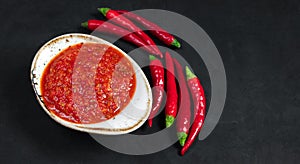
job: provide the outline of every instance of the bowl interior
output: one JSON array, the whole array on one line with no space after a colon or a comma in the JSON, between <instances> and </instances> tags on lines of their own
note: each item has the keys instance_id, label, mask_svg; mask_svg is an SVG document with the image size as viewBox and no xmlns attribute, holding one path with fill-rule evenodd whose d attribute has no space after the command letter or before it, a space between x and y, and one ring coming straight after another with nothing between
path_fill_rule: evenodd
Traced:
<instances>
[{"instance_id":1,"label":"bowl interior","mask_svg":"<svg viewBox=\"0 0 300 164\"><path fill-rule=\"evenodd\" d=\"M124 52L120 49L112 44L104 40L94 36L83 34L74 33L70 34L66 34L55 38L44 44L36 54L32 63L31 70L30 74L32 83L37 99L44 110L49 116L59 123L67 127L77 130L92 133L113 135L122 134L128 133L133 131L140 127L147 119L150 113L152 101L152 95L150 86L148 81L146 77L141 69L135 61ZM78 124L66 121L55 115L50 112L49 111L43 102L41 94L41 78L44 70L47 65L59 52L72 45L80 43L86 43L88 42L106 44L118 50L131 62L135 72L136 76L136 87L135 92L129 104L118 114L114 117L108 120L102 122L91 124Z\"/></svg>"}]
</instances>

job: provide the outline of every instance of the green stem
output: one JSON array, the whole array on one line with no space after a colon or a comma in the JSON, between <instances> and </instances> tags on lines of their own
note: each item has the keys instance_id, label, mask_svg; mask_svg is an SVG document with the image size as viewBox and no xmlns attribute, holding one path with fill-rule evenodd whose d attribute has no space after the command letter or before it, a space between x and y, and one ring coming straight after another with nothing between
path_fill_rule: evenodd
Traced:
<instances>
[{"instance_id":1,"label":"green stem","mask_svg":"<svg viewBox=\"0 0 300 164\"><path fill-rule=\"evenodd\" d=\"M192 72L189 68L190 67L186 66L186 74L187 80L191 79L196 77L197 76L193 73Z\"/></svg>"},{"instance_id":2,"label":"green stem","mask_svg":"<svg viewBox=\"0 0 300 164\"><path fill-rule=\"evenodd\" d=\"M172 43L170 44L178 48L182 47L181 46L180 42L177 41L179 40L174 39Z\"/></svg>"},{"instance_id":3,"label":"green stem","mask_svg":"<svg viewBox=\"0 0 300 164\"><path fill-rule=\"evenodd\" d=\"M177 134L179 141L180 145L183 146L184 146L185 142L187 138L188 134L184 132L178 132Z\"/></svg>"},{"instance_id":4,"label":"green stem","mask_svg":"<svg viewBox=\"0 0 300 164\"><path fill-rule=\"evenodd\" d=\"M88 22L85 22L81 23L81 26L85 28L88 28Z\"/></svg>"},{"instance_id":5,"label":"green stem","mask_svg":"<svg viewBox=\"0 0 300 164\"><path fill-rule=\"evenodd\" d=\"M166 122L166 126L167 128L171 126L173 123L175 119L173 116L167 115L166 116L166 120L165 118Z\"/></svg>"},{"instance_id":6,"label":"green stem","mask_svg":"<svg viewBox=\"0 0 300 164\"><path fill-rule=\"evenodd\" d=\"M155 56L151 55L149 55L149 60L152 61L157 59Z\"/></svg>"},{"instance_id":7,"label":"green stem","mask_svg":"<svg viewBox=\"0 0 300 164\"><path fill-rule=\"evenodd\" d=\"M107 13L110 9L111 8L98 8L98 12L99 10L105 17Z\"/></svg>"}]
</instances>

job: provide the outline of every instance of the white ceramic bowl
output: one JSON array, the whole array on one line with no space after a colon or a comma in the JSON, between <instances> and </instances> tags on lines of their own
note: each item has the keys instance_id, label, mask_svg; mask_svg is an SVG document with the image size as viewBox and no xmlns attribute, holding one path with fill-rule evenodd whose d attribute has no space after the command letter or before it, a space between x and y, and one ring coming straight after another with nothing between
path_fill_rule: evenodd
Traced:
<instances>
[{"instance_id":1,"label":"white ceramic bowl","mask_svg":"<svg viewBox=\"0 0 300 164\"><path fill-rule=\"evenodd\" d=\"M104 40L94 36L84 34L74 33L59 36L51 40L42 46L36 54L34 58L32 63L30 75L32 84L34 90L38 101L46 113L53 119L59 123L67 127L77 130L85 132L100 134L113 135L123 134L131 132L135 130L141 126L147 119L150 113L151 108L152 104L152 95L150 86L148 81L145 75L136 62L120 49L112 44ZM118 50L132 63L134 70L136 74L136 87L135 92L129 104L118 114L113 118L102 122L91 124L78 124L66 121L55 115L50 112L49 111L43 102L41 94L41 80L42 74L47 64L62 50L63 50L69 46L80 43L86 43L88 42L99 43L108 45Z\"/></svg>"}]
</instances>

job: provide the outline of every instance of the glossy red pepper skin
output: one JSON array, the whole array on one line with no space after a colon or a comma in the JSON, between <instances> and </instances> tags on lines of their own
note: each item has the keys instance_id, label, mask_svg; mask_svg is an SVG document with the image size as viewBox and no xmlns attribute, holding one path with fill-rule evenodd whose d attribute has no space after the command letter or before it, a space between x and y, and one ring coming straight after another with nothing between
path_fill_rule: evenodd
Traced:
<instances>
[{"instance_id":1,"label":"glossy red pepper skin","mask_svg":"<svg viewBox=\"0 0 300 164\"><path fill-rule=\"evenodd\" d=\"M143 49L151 54L155 54L156 52L150 47L140 38L135 34L130 32L127 30L115 25L104 21L98 20L89 20L86 22L82 23L82 26L89 29L90 30L96 30L99 32L108 33L113 35L122 36L123 36L122 39L139 47L143 48Z\"/></svg>"},{"instance_id":2,"label":"glossy red pepper skin","mask_svg":"<svg viewBox=\"0 0 300 164\"><path fill-rule=\"evenodd\" d=\"M181 44L176 40L174 36L170 34L166 31L156 24L138 15L128 11L124 10L115 10L119 13L122 14L126 14L125 16L140 23L141 24L145 27L149 29L152 34L158 38L160 40L166 44L166 45L171 46L171 45L176 47L179 48L181 47ZM151 29L156 29L154 30L150 30Z\"/></svg>"},{"instance_id":3,"label":"glossy red pepper skin","mask_svg":"<svg viewBox=\"0 0 300 164\"><path fill-rule=\"evenodd\" d=\"M180 145L183 146L184 146L186 140L189 132L191 115L191 101L189 92L187 87L187 83L185 75L183 71L184 71L180 63L174 58L173 59L173 60L177 76L178 76L180 94L179 103L180 103L179 106L177 117L176 126L177 124L177 133L179 140Z\"/></svg>"},{"instance_id":4,"label":"glossy red pepper skin","mask_svg":"<svg viewBox=\"0 0 300 164\"><path fill-rule=\"evenodd\" d=\"M152 79L153 88L152 89L153 98L152 109L149 116L148 123L149 127L152 127L152 120L155 116L159 110L161 106L163 100L164 92L164 68L160 60L156 59L154 56L150 55L149 57L150 61L150 66L149 66Z\"/></svg>"},{"instance_id":5,"label":"glossy red pepper skin","mask_svg":"<svg viewBox=\"0 0 300 164\"><path fill-rule=\"evenodd\" d=\"M199 79L192 73L188 67L186 67L186 72L189 90L190 90L194 104L195 119L190 129L190 131L188 137L184 146L181 151L181 155L184 155L185 153L195 140L200 132L204 122L206 109L206 100L203 88L201 84Z\"/></svg>"},{"instance_id":6,"label":"glossy red pepper skin","mask_svg":"<svg viewBox=\"0 0 300 164\"><path fill-rule=\"evenodd\" d=\"M153 40L151 38L132 22L128 19L117 12L116 11L109 8L99 8L98 10L108 19L110 19L115 23L121 26L122 27L126 28L132 32L134 32L135 33L149 45L153 48L156 53L156 55L160 56L162 58L163 56L159 49L157 47Z\"/></svg>"},{"instance_id":7,"label":"glossy red pepper skin","mask_svg":"<svg viewBox=\"0 0 300 164\"><path fill-rule=\"evenodd\" d=\"M169 52L166 52L165 55L166 66L167 72L167 97L165 109L166 119L166 127L170 127L173 123L175 119L177 114L178 100L178 96L176 83L175 79L174 68L173 60Z\"/></svg>"}]
</instances>

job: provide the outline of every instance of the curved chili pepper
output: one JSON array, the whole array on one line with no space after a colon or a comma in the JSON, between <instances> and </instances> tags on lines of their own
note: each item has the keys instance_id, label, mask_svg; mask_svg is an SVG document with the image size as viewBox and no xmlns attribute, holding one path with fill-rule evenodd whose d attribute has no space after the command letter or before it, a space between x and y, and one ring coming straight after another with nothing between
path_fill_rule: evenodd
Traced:
<instances>
[{"instance_id":1,"label":"curved chili pepper","mask_svg":"<svg viewBox=\"0 0 300 164\"><path fill-rule=\"evenodd\" d=\"M181 155L184 155L185 153L194 141L199 133L203 125L205 116L206 101L203 88L201 84L199 79L191 71L187 66L186 69L186 73L189 89L192 95L193 101L194 101L194 105L195 119L191 127L188 137L184 146L181 151Z\"/></svg>"},{"instance_id":2,"label":"curved chili pepper","mask_svg":"<svg viewBox=\"0 0 300 164\"><path fill-rule=\"evenodd\" d=\"M149 116L148 123L149 127L152 127L152 120L153 118L159 110L162 102L163 101L164 85L164 69L162 64L161 61L154 57L155 56L150 55L149 57L150 61L150 71L152 79L153 87L152 94L153 92L153 100L152 109Z\"/></svg>"},{"instance_id":3,"label":"curved chili pepper","mask_svg":"<svg viewBox=\"0 0 300 164\"><path fill-rule=\"evenodd\" d=\"M174 73L174 66L172 58L168 52L166 52L165 55L166 64L167 72L167 98L165 110L166 118L166 127L170 127L172 125L177 114L177 105L178 99L177 88Z\"/></svg>"},{"instance_id":4,"label":"curved chili pepper","mask_svg":"<svg viewBox=\"0 0 300 164\"><path fill-rule=\"evenodd\" d=\"M88 20L88 21L81 24L81 26L89 29L90 30L97 30L97 31L111 34L119 36L124 36L121 38L137 46L142 48L146 51L152 54L153 54L157 53L152 49L140 38L135 34L128 31L127 30L115 25L104 21L98 20Z\"/></svg>"},{"instance_id":5,"label":"curved chili pepper","mask_svg":"<svg viewBox=\"0 0 300 164\"><path fill-rule=\"evenodd\" d=\"M190 102L190 97L186 82L184 72L183 74L183 69L180 63L174 58L173 59L173 60L176 72L178 76L178 78L180 89L180 103L178 111L177 119L176 123L177 127L177 133L179 140L180 145L183 147L187 138L190 126L191 111L190 110L191 105Z\"/></svg>"},{"instance_id":6,"label":"curved chili pepper","mask_svg":"<svg viewBox=\"0 0 300 164\"><path fill-rule=\"evenodd\" d=\"M149 29L156 29L154 30L149 31L155 36L162 41L167 45L169 46L171 45L176 47L179 48L181 47L181 44L176 40L174 36L170 34L166 31L156 24L140 16L128 11L124 10L116 10L118 13L123 14L127 13L124 15L131 19L136 21L143 25L145 27Z\"/></svg>"},{"instance_id":7,"label":"curved chili pepper","mask_svg":"<svg viewBox=\"0 0 300 164\"><path fill-rule=\"evenodd\" d=\"M162 54L152 39L138 27L128 19L117 12L116 11L109 8L100 8L98 9L106 18L111 19L112 19L113 22L125 28L126 28L132 32L136 33L139 37L140 37L153 48L156 53L157 51L156 55L158 55L162 58L163 57ZM114 18L116 19L113 19Z\"/></svg>"}]
</instances>

